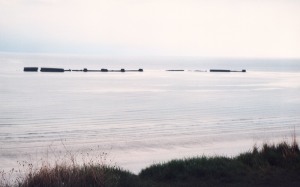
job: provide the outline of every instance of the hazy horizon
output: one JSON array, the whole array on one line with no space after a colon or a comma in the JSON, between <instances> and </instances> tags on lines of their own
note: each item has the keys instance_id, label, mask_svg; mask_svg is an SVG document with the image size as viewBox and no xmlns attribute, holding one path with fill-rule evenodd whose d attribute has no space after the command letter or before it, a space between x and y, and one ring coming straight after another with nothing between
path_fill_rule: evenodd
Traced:
<instances>
[{"instance_id":1,"label":"hazy horizon","mask_svg":"<svg viewBox=\"0 0 300 187\"><path fill-rule=\"evenodd\" d=\"M117 1L97 0L82 1L76 0L26 0L0 0L0 52L19 53L71 54L84 55L131 56L183 56L212 58L283 58L295 59L300 58L300 2L293 0L265 0L261 1L251 0L214 0L210 1L198 0L176 1L164 0L146 0L142 1L132 0Z\"/></svg>"}]
</instances>

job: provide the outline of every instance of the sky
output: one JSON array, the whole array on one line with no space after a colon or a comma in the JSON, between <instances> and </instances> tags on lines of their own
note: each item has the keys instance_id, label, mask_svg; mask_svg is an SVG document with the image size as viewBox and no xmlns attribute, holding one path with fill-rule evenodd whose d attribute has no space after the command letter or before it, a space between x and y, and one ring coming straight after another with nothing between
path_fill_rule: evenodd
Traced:
<instances>
[{"instance_id":1,"label":"sky","mask_svg":"<svg viewBox=\"0 0 300 187\"><path fill-rule=\"evenodd\" d=\"M180 56L258 58L300 58L300 0L294 0L157 0L0 0L0 52L42 53L56 53L119 56Z\"/></svg>"}]
</instances>

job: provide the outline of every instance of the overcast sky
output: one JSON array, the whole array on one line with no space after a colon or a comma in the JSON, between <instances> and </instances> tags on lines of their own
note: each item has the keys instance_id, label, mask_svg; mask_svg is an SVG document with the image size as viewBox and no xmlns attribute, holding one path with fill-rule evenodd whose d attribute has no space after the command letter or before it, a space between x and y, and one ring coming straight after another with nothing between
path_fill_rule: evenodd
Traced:
<instances>
[{"instance_id":1,"label":"overcast sky","mask_svg":"<svg viewBox=\"0 0 300 187\"><path fill-rule=\"evenodd\" d=\"M272 58L300 58L300 0L295 0L0 0L0 51L18 52L69 53L106 55L169 56L231 57Z\"/></svg>"}]
</instances>

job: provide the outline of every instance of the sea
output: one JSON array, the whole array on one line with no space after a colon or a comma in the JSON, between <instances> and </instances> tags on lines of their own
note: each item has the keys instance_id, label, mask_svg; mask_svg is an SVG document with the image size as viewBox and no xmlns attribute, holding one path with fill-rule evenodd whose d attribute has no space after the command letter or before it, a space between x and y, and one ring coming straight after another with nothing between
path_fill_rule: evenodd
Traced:
<instances>
[{"instance_id":1,"label":"sea","mask_svg":"<svg viewBox=\"0 0 300 187\"><path fill-rule=\"evenodd\" d=\"M82 155L103 156L105 164L119 166L136 174L152 164L165 162L171 160L205 155L210 156L218 155L231 157L252 149L254 145L260 146L264 143L274 143L282 141L291 141L294 135L299 136L300 130L300 59L255 59L183 57L169 57L89 56L53 54L28 54L0 53L0 170L7 171L18 167L22 161L35 162L42 158L51 160L61 156L65 157L65 152L78 156ZM65 72L61 73L33 72L24 72L23 67L48 67L81 70L85 68L93 70L104 68L111 70L136 70L142 68L144 72ZM210 69L246 70L246 72L209 72ZM167 70L185 70L183 71L165 71Z\"/></svg>"}]
</instances>

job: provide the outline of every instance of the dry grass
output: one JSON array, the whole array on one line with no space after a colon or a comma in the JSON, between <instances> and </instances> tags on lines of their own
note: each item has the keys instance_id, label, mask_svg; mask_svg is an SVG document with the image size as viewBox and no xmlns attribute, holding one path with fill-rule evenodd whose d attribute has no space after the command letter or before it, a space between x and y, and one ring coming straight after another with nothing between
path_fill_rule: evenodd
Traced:
<instances>
[{"instance_id":1,"label":"dry grass","mask_svg":"<svg viewBox=\"0 0 300 187\"><path fill-rule=\"evenodd\" d=\"M23 187L44 186L76 186L118 186L122 183L126 184L129 180L136 180L136 176L120 168L114 164L110 164L107 158L107 153L102 152L96 156L92 156L88 153L84 154L82 153L78 154L72 153L66 149L64 154L59 155L55 154L55 160L50 160L47 154L37 162L33 164L33 163L25 161L19 162L19 170L13 169L8 172L0 171L0 187L17 186Z\"/></svg>"},{"instance_id":2,"label":"dry grass","mask_svg":"<svg viewBox=\"0 0 300 187\"><path fill-rule=\"evenodd\" d=\"M260 147L254 146L252 150L241 154L234 158L222 157L196 157L187 159L173 160L169 162L154 165L142 170L139 175L135 175L116 166L107 162L107 153L101 153L97 156L90 156L89 153L76 155L68 151L57 159L50 163L47 156L45 160L41 159L39 164L36 165L25 161L19 163L21 169L16 170L14 169L6 173L0 171L0 187L15 186L25 187L46 186L44 187L77 186L147 186L279 186L300 186L300 150L295 135L291 143L283 142L276 144L264 144Z\"/></svg>"}]
</instances>

